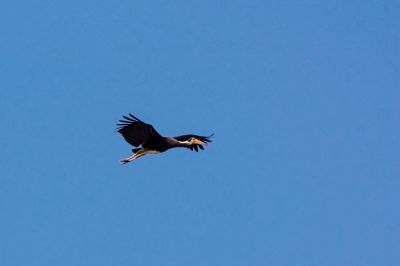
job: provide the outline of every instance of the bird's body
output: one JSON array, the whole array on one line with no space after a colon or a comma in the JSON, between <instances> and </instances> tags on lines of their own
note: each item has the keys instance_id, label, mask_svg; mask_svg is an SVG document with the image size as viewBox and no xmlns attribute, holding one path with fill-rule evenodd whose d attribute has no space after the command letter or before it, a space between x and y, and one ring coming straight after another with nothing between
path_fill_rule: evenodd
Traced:
<instances>
[{"instance_id":1,"label":"bird's body","mask_svg":"<svg viewBox=\"0 0 400 266\"><path fill-rule=\"evenodd\" d=\"M117 129L128 143L136 147L142 146L139 148L132 149L133 155L120 161L123 163L127 163L146 154L155 154L164 152L172 148L181 147L188 148L197 152L199 148L203 150L203 146L207 146L207 142L211 142L210 137L212 136L185 135L174 137L163 137L156 131L152 125L147 124L130 114L128 116L123 116L125 120L118 120L122 123L116 124L119 126Z\"/></svg>"}]
</instances>

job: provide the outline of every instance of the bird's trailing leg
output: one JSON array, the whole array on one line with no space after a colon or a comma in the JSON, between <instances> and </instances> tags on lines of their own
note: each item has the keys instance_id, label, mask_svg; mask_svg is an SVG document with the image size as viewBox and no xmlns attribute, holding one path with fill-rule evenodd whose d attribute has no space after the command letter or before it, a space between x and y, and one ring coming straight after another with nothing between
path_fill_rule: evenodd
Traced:
<instances>
[{"instance_id":1,"label":"bird's trailing leg","mask_svg":"<svg viewBox=\"0 0 400 266\"><path fill-rule=\"evenodd\" d=\"M125 164L130 162L147 154L155 154L160 153L159 151L143 148L139 149L134 149L133 148L134 154L129 157L125 158L120 161L123 164Z\"/></svg>"},{"instance_id":2,"label":"bird's trailing leg","mask_svg":"<svg viewBox=\"0 0 400 266\"><path fill-rule=\"evenodd\" d=\"M135 158L134 159L135 154L132 155L132 156L125 158L124 158L119 161L123 164L129 163L130 162L134 160Z\"/></svg>"}]
</instances>

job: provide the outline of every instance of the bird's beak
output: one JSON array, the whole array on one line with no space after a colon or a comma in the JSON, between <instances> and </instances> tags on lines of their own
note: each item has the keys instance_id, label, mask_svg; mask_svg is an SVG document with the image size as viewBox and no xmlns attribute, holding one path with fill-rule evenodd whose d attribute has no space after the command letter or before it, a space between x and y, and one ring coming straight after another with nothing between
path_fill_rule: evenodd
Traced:
<instances>
[{"instance_id":1,"label":"bird's beak","mask_svg":"<svg viewBox=\"0 0 400 266\"><path fill-rule=\"evenodd\" d=\"M208 144L207 143L202 141L198 139L194 139L193 142L193 144L195 144L207 146Z\"/></svg>"}]
</instances>

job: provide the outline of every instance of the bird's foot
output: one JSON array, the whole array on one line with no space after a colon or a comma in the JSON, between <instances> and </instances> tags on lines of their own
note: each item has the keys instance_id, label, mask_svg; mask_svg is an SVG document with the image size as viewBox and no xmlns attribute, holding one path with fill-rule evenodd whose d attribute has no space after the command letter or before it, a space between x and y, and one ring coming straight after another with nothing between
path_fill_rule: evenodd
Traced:
<instances>
[{"instance_id":1,"label":"bird's foot","mask_svg":"<svg viewBox=\"0 0 400 266\"><path fill-rule=\"evenodd\" d=\"M132 157L128 157L130 158L125 158L121 160L120 159L121 164L125 164L130 162L134 160L136 158Z\"/></svg>"}]
</instances>

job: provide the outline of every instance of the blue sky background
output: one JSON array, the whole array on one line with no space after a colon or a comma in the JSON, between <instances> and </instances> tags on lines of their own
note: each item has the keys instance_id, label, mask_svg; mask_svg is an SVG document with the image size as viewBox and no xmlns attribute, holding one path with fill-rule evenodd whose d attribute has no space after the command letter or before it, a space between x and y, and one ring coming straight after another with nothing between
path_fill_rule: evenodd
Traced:
<instances>
[{"instance_id":1,"label":"blue sky background","mask_svg":"<svg viewBox=\"0 0 400 266\"><path fill-rule=\"evenodd\" d=\"M400 265L400 138L399 113L400 87L399 1L96 1L5 1L0 4L0 117L1 121L0 142L0 264L5 266L46 265L348 265ZM206 150L198 153L177 149L161 155L146 156L128 165L119 165L119 159L130 155L130 147L115 131L115 124L121 116L130 112L154 125L160 133L171 136L186 133L215 134L214 141Z\"/></svg>"}]
</instances>

